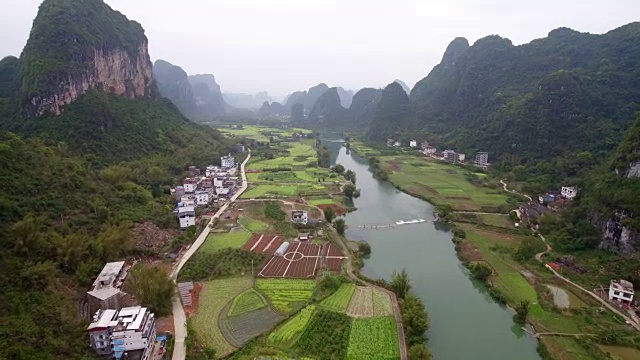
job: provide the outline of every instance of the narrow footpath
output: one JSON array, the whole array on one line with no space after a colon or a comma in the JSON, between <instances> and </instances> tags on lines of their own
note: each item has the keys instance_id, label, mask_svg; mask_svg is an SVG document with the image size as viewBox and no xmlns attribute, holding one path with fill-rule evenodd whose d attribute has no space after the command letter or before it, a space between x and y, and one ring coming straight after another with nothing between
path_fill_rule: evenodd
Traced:
<instances>
[{"instance_id":1,"label":"narrow footpath","mask_svg":"<svg viewBox=\"0 0 640 360\"><path fill-rule=\"evenodd\" d=\"M629 316L625 314L613 306L608 302L593 292L588 290L574 282L563 276L551 267L545 264L545 267L553 273L558 278L570 285L580 290L596 300L609 310L625 319L626 322L640 332L640 325ZM539 236L546 246L545 250L535 255L536 260L544 264L544 260L543 257L553 249L542 234L538 233ZM526 197L531 201L533 201L531 197L527 195L519 193L514 190L508 190L506 182L499 180L503 185L505 191L521 195ZM535 232L537 230L531 229Z\"/></svg>"},{"instance_id":2,"label":"narrow footpath","mask_svg":"<svg viewBox=\"0 0 640 360\"><path fill-rule=\"evenodd\" d=\"M251 150L248 148L248 155L241 165L242 185L229 201L225 204L216 212L202 232L191 246L174 267L171 273L171 279L176 283L177 276L182 268L190 258L199 248L205 241L211 230L210 225L225 212L229 205L236 201L239 196L247 189L248 184L245 170L245 166L251 157ZM173 312L175 332L174 337L174 347L172 357L173 360L186 360L186 351L185 340L187 336L186 317L179 294L176 292L173 299Z\"/></svg>"}]
</instances>

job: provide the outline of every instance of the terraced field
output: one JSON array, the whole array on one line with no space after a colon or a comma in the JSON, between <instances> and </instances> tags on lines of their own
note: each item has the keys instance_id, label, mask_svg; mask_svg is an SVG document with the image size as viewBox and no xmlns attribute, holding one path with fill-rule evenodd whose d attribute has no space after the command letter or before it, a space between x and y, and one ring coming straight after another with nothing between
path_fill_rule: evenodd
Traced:
<instances>
[{"instance_id":1,"label":"terraced field","mask_svg":"<svg viewBox=\"0 0 640 360\"><path fill-rule=\"evenodd\" d=\"M281 279L262 279L260 278L256 280L256 288L266 296L276 311L283 313L290 313L294 311L296 307L306 303L310 300L313 294L316 284L315 280Z\"/></svg>"},{"instance_id":2,"label":"terraced field","mask_svg":"<svg viewBox=\"0 0 640 360\"><path fill-rule=\"evenodd\" d=\"M321 303L322 307L330 310L344 313L346 310L350 302L354 292L356 288L356 284L342 284L338 290L333 294L325 299Z\"/></svg>"},{"instance_id":3,"label":"terraced field","mask_svg":"<svg viewBox=\"0 0 640 360\"><path fill-rule=\"evenodd\" d=\"M371 359L392 360L396 360L400 358L397 330L394 317L378 317L376 318L361 318L353 319L351 330L347 355L347 359L352 360Z\"/></svg>"},{"instance_id":4,"label":"terraced field","mask_svg":"<svg viewBox=\"0 0 640 360\"><path fill-rule=\"evenodd\" d=\"M304 330L309 321L315 313L316 309L315 305L309 305L285 323L280 326L269 335L268 340L268 344L279 346L290 344L296 340Z\"/></svg>"},{"instance_id":5,"label":"terraced field","mask_svg":"<svg viewBox=\"0 0 640 360\"><path fill-rule=\"evenodd\" d=\"M233 345L229 343L223 335L218 325L218 321L227 304L231 301L238 295L251 287L252 278L247 277L238 277L219 280L215 280L204 283L204 286L200 295L199 307L196 313L191 319L192 324L197 334L198 340L205 346L215 349L218 356L223 356L230 353L235 349Z\"/></svg>"}]
</instances>

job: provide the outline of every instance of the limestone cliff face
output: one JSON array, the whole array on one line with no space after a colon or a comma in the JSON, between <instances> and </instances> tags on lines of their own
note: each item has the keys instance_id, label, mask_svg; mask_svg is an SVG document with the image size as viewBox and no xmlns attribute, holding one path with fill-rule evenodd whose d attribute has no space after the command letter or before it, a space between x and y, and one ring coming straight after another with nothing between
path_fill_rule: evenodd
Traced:
<instances>
[{"instance_id":1,"label":"limestone cliff face","mask_svg":"<svg viewBox=\"0 0 640 360\"><path fill-rule=\"evenodd\" d=\"M124 49L93 49L88 65L85 71L79 74L69 76L61 81L55 90L41 95L36 95L29 98L25 111L28 115L39 116L46 113L61 114L65 105L69 104L90 89L96 89L114 93L118 95L130 98L147 98L155 96L156 91L153 79L152 66L148 52L147 44L146 42L139 45L136 55L131 57Z\"/></svg>"}]
</instances>

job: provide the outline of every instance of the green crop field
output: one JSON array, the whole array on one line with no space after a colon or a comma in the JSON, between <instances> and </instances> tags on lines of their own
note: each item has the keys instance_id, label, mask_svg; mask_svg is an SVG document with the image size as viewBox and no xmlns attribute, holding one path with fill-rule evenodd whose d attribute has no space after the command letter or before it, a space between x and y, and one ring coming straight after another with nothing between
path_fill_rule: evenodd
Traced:
<instances>
[{"instance_id":1,"label":"green crop field","mask_svg":"<svg viewBox=\"0 0 640 360\"><path fill-rule=\"evenodd\" d=\"M345 359L349 345L349 338L351 326L351 319L344 314L319 309L311 319L300 337L295 344L295 349L299 353L311 356L320 359Z\"/></svg>"},{"instance_id":2,"label":"green crop field","mask_svg":"<svg viewBox=\"0 0 640 360\"><path fill-rule=\"evenodd\" d=\"M245 228L251 232L256 233L264 232L269 226L269 225L261 221L257 220L245 216L241 216L238 218L238 222Z\"/></svg>"},{"instance_id":3,"label":"green crop field","mask_svg":"<svg viewBox=\"0 0 640 360\"><path fill-rule=\"evenodd\" d=\"M256 279L256 288L265 295L276 310L283 313L291 313L299 305L307 303L311 298L316 284L315 280L281 279Z\"/></svg>"},{"instance_id":4,"label":"green crop field","mask_svg":"<svg viewBox=\"0 0 640 360\"><path fill-rule=\"evenodd\" d=\"M279 196L292 197L296 195L298 190L298 185L259 185L249 189L242 194L240 198L257 198L264 197L268 195L273 196Z\"/></svg>"},{"instance_id":5,"label":"green crop field","mask_svg":"<svg viewBox=\"0 0 640 360\"><path fill-rule=\"evenodd\" d=\"M308 202L311 205L316 205L314 206L323 205L331 205L336 203L334 199L330 198L321 198L319 199L309 199Z\"/></svg>"},{"instance_id":6,"label":"green crop field","mask_svg":"<svg viewBox=\"0 0 640 360\"><path fill-rule=\"evenodd\" d=\"M398 187L412 194L420 196L438 204L450 204L455 210L479 210L483 207L493 208L505 204L508 197L505 193L498 189L494 189L474 185L467 180L466 176L469 171L455 166L434 161L430 161L410 156L386 156L380 158L386 169L393 171L388 179Z\"/></svg>"},{"instance_id":7,"label":"green crop field","mask_svg":"<svg viewBox=\"0 0 640 360\"><path fill-rule=\"evenodd\" d=\"M251 232L242 230L243 231L237 231L226 233L213 233L209 235L199 250L200 251L205 252L214 253L222 249L229 248L240 248L249 240L251 236Z\"/></svg>"},{"instance_id":8,"label":"green crop field","mask_svg":"<svg viewBox=\"0 0 640 360\"><path fill-rule=\"evenodd\" d=\"M331 310L344 313L346 310L352 297L356 287L356 284L342 284L338 290L333 294L321 302L322 307Z\"/></svg>"},{"instance_id":9,"label":"green crop field","mask_svg":"<svg viewBox=\"0 0 640 360\"><path fill-rule=\"evenodd\" d=\"M510 219L508 215L500 214L479 214L477 215L483 223L492 226L506 228L510 229L514 229L515 227L513 223Z\"/></svg>"},{"instance_id":10,"label":"green crop field","mask_svg":"<svg viewBox=\"0 0 640 360\"><path fill-rule=\"evenodd\" d=\"M298 337L304 330L307 324L314 314L316 310L315 305L309 305L303 309L296 315L280 326L269 335L268 342L271 345L284 345L296 340Z\"/></svg>"},{"instance_id":11,"label":"green crop field","mask_svg":"<svg viewBox=\"0 0 640 360\"><path fill-rule=\"evenodd\" d=\"M271 134L275 138L283 138L291 136L295 133L310 133L310 130L296 128L286 129L274 128L251 125L243 125L242 129L223 127L219 127L218 129L221 133L239 137L247 137L262 142L269 142L269 137L265 133Z\"/></svg>"},{"instance_id":12,"label":"green crop field","mask_svg":"<svg viewBox=\"0 0 640 360\"><path fill-rule=\"evenodd\" d=\"M265 299L253 289L249 289L236 297L233 301L228 313L228 316L240 315L254 310L260 309L266 306Z\"/></svg>"},{"instance_id":13,"label":"green crop field","mask_svg":"<svg viewBox=\"0 0 640 360\"><path fill-rule=\"evenodd\" d=\"M373 310L374 316L386 316L393 315L393 311L391 299L389 295L380 289L374 288L373 291Z\"/></svg>"},{"instance_id":14,"label":"green crop field","mask_svg":"<svg viewBox=\"0 0 640 360\"><path fill-rule=\"evenodd\" d=\"M240 278L236 277L227 279L205 282L200 297L200 301L198 309L196 313L191 319L192 324L197 335L198 340L205 346L215 349L218 356L223 356L232 352L235 348L225 339L218 326L218 319L226 305L235 297L247 289L251 288L251 278L247 277Z\"/></svg>"},{"instance_id":15,"label":"green crop field","mask_svg":"<svg viewBox=\"0 0 640 360\"><path fill-rule=\"evenodd\" d=\"M352 323L347 354L347 359L359 360L362 359L373 359L394 360L400 358L398 338L395 320L391 317L380 317L376 318L355 318Z\"/></svg>"}]
</instances>

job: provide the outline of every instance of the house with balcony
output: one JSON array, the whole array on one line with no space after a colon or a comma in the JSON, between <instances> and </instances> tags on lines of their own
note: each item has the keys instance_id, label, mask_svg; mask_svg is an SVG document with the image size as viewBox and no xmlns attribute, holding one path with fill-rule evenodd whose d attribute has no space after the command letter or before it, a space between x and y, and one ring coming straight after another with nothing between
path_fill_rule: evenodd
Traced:
<instances>
[{"instance_id":1,"label":"house with balcony","mask_svg":"<svg viewBox=\"0 0 640 360\"><path fill-rule=\"evenodd\" d=\"M91 348L99 355L118 360L132 359L149 360L153 352L156 339L156 328L155 315L146 308L138 306L123 308L119 310L113 309L100 310L95 313L92 323L87 328Z\"/></svg>"},{"instance_id":2,"label":"house with balcony","mask_svg":"<svg viewBox=\"0 0 640 360\"><path fill-rule=\"evenodd\" d=\"M617 302L623 305L628 305L632 304L634 296L634 288L632 283L626 280L611 280L609 290L609 301Z\"/></svg>"}]
</instances>

